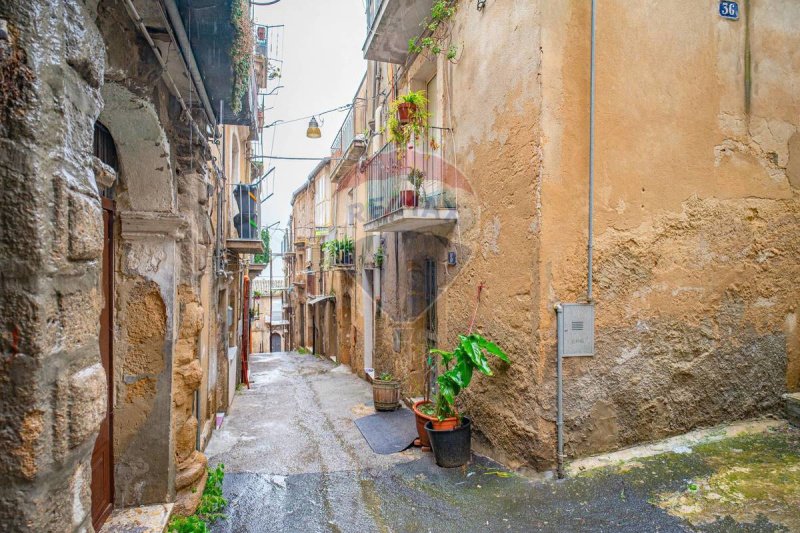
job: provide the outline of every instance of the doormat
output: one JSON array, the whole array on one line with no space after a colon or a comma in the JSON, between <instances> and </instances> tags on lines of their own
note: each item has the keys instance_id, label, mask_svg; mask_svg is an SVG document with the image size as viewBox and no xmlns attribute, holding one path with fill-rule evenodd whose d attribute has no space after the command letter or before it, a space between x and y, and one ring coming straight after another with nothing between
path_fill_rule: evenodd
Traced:
<instances>
[{"instance_id":1,"label":"doormat","mask_svg":"<svg viewBox=\"0 0 800 533\"><path fill-rule=\"evenodd\" d=\"M385 455L400 452L409 447L418 436L416 428L414 412L406 408L401 408L395 411L385 412L379 412L355 420L356 425L374 452Z\"/></svg>"}]
</instances>

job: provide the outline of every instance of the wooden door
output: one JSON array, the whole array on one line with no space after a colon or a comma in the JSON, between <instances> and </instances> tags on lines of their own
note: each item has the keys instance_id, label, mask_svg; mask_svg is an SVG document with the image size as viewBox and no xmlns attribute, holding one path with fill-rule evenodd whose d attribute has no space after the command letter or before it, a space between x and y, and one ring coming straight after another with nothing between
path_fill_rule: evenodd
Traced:
<instances>
[{"instance_id":1,"label":"wooden door","mask_svg":"<svg viewBox=\"0 0 800 533\"><path fill-rule=\"evenodd\" d=\"M112 391L113 303L113 239L114 219L113 202L107 198L102 198L103 205L104 239L102 262L102 286L104 302L100 320L101 324L99 337L101 358L107 377L107 414L101 425L92 456L92 479L91 483L92 501L92 520L94 528L97 531L113 510L113 486Z\"/></svg>"},{"instance_id":2,"label":"wooden door","mask_svg":"<svg viewBox=\"0 0 800 533\"><path fill-rule=\"evenodd\" d=\"M277 333L272 333L270 341L270 352L278 352L282 351L281 342L281 336Z\"/></svg>"}]
</instances>

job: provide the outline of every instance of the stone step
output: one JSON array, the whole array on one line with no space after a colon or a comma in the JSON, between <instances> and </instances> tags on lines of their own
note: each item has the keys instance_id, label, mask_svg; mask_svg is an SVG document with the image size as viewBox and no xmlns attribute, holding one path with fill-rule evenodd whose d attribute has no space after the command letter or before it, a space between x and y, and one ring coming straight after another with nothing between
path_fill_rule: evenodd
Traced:
<instances>
[{"instance_id":1,"label":"stone step","mask_svg":"<svg viewBox=\"0 0 800 533\"><path fill-rule=\"evenodd\" d=\"M783 397L785 401L786 405L787 417L790 423L795 426L800 427L800 393L796 393L792 394L785 394Z\"/></svg>"},{"instance_id":2,"label":"stone step","mask_svg":"<svg viewBox=\"0 0 800 533\"><path fill-rule=\"evenodd\" d=\"M99 533L128 533L132 532L141 533L162 533L166 532L169 520L172 513L173 503L166 503L138 507L114 509L111 516L101 528Z\"/></svg>"}]
</instances>

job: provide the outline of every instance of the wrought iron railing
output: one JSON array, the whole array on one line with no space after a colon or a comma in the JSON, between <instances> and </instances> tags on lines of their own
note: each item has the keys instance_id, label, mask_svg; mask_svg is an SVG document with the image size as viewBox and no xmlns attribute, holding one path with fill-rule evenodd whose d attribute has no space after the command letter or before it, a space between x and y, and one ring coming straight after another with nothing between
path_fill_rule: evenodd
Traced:
<instances>
[{"instance_id":1,"label":"wrought iron railing","mask_svg":"<svg viewBox=\"0 0 800 533\"><path fill-rule=\"evenodd\" d=\"M322 244L323 258L323 268L352 268L355 263L355 241L353 237L354 229L350 227L346 229L338 229Z\"/></svg>"},{"instance_id":2,"label":"wrought iron railing","mask_svg":"<svg viewBox=\"0 0 800 533\"><path fill-rule=\"evenodd\" d=\"M384 0L366 0L366 10L367 32L369 32L372 27L378 12L380 9L381 5Z\"/></svg>"},{"instance_id":3,"label":"wrought iron railing","mask_svg":"<svg viewBox=\"0 0 800 533\"><path fill-rule=\"evenodd\" d=\"M261 195L260 184L238 183L233 186L233 193L232 209L234 213L233 221L238 237L245 240L260 240L260 201Z\"/></svg>"},{"instance_id":4,"label":"wrought iron railing","mask_svg":"<svg viewBox=\"0 0 800 533\"><path fill-rule=\"evenodd\" d=\"M393 142L388 143L376 153L367 165L367 220L371 222L405 208L456 209L455 195L447 178L450 169L443 156L443 134L446 130L430 127L425 133L407 146L399 147Z\"/></svg>"}]
</instances>

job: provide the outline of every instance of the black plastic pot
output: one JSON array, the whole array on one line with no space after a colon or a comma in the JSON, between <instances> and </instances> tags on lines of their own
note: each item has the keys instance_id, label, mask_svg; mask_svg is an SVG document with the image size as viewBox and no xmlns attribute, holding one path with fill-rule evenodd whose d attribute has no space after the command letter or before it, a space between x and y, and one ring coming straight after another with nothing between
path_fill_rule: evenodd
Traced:
<instances>
[{"instance_id":1,"label":"black plastic pot","mask_svg":"<svg viewBox=\"0 0 800 533\"><path fill-rule=\"evenodd\" d=\"M436 464L441 467L448 468L459 467L469 462L471 454L471 420L467 417L462 417L462 425L452 430L433 430L431 421L426 423L425 428L430 440Z\"/></svg>"}]
</instances>

